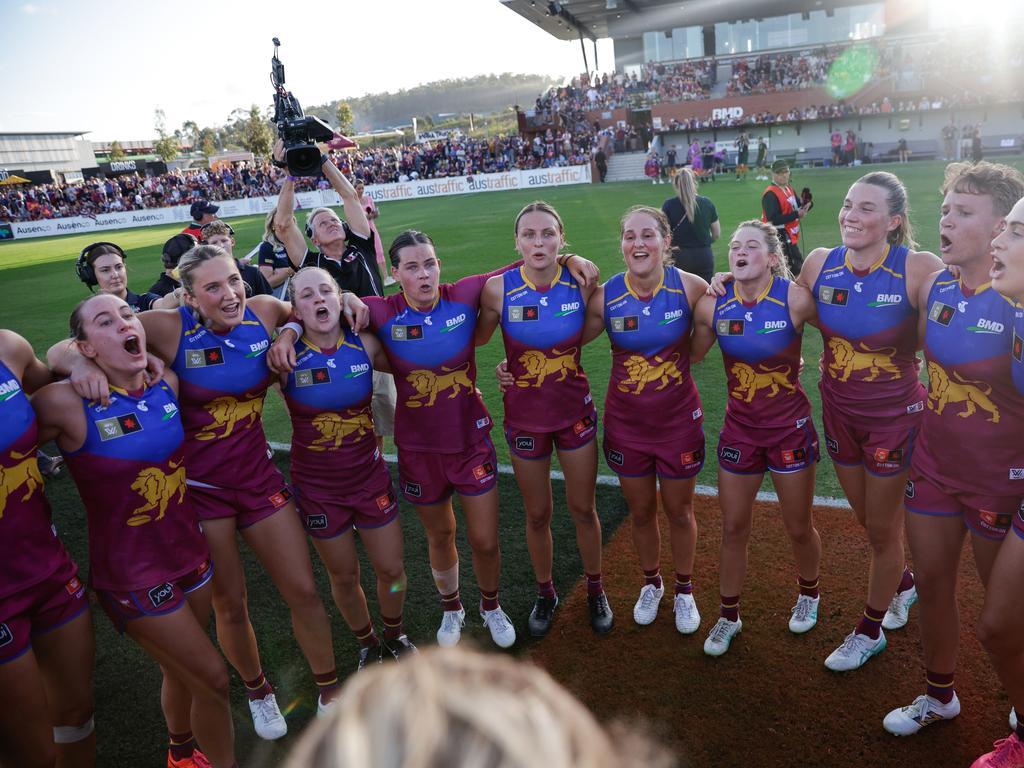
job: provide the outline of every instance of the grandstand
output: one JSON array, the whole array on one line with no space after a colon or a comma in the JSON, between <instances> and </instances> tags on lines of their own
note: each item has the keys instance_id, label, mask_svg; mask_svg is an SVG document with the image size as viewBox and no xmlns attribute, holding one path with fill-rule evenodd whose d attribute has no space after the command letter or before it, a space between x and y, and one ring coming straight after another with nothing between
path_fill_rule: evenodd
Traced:
<instances>
[{"instance_id":1,"label":"grandstand","mask_svg":"<svg viewBox=\"0 0 1024 768\"><path fill-rule=\"evenodd\" d=\"M900 140L905 141L912 160L1021 153L1020 78L1024 55L992 45L987 30L944 30L925 3L867 2L814 0L771 3L771 17L764 17L766 4L754 2L666 2L662 0L569 0L560 3L503 0L505 6L560 39L580 39L584 67L590 70L585 38L595 42L603 37L613 38L615 72L602 76L585 73L539 99L534 109L521 113L520 128L526 136L585 124L608 134L611 151L633 150L622 134L654 135L650 147L664 156L668 148L710 141L727 151L725 168L735 161L735 139L745 129L754 147L762 136L771 148L769 159L784 158L798 165L831 165L830 135L852 131L857 139L851 162L895 160ZM625 177L642 178L642 160L637 160Z\"/></svg>"}]
</instances>

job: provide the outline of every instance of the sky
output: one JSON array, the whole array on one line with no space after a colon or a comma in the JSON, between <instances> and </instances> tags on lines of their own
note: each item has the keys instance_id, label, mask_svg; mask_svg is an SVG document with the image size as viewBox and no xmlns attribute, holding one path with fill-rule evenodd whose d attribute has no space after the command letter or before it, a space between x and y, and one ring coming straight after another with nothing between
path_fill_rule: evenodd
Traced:
<instances>
[{"instance_id":1,"label":"sky","mask_svg":"<svg viewBox=\"0 0 1024 768\"><path fill-rule=\"evenodd\" d=\"M223 125L232 109L272 103L269 77L274 35L283 42L279 54L286 67L286 84L305 106L382 91L393 92L435 80L505 72L570 76L584 70L579 43L558 41L495 0L376 0L372 2L306 0L284 3L226 0L78 0L0 0L0 27L3 31L0 71L6 73L0 110L0 131L90 131L89 140L142 140L154 136L154 110L164 109L169 131L192 119L201 126ZM611 70L613 58L610 40L597 43L601 70ZM587 57L593 69L593 45L587 41Z\"/></svg>"}]
</instances>

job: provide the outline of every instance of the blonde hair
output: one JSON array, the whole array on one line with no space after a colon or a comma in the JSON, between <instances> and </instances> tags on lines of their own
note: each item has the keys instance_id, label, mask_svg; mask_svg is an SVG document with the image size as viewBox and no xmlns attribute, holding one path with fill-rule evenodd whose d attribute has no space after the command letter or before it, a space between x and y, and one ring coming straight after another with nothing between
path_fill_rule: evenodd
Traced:
<instances>
[{"instance_id":1,"label":"blonde hair","mask_svg":"<svg viewBox=\"0 0 1024 768\"><path fill-rule=\"evenodd\" d=\"M317 207L311 210L310 210L305 219L305 227L307 235L312 238L314 233L313 226L315 218L322 213L328 212L330 213L334 213L333 209L326 207Z\"/></svg>"},{"instance_id":2,"label":"blonde hair","mask_svg":"<svg viewBox=\"0 0 1024 768\"><path fill-rule=\"evenodd\" d=\"M314 266L300 268L289 280L287 290L289 300L294 306L296 290L295 285L301 275L314 271L320 272L328 278L329 282L333 284L339 295L341 294L341 289L334 277L326 270L322 268Z\"/></svg>"},{"instance_id":3,"label":"blonde hair","mask_svg":"<svg viewBox=\"0 0 1024 768\"><path fill-rule=\"evenodd\" d=\"M750 219L739 223L736 227L730 241L734 240L739 231L744 228L757 229L762 236L769 254L776 256L776 263L770 267L773 275L792 281L794 278L789 268L778 232L774 226L759 219Z\"/></svg>"},{"instance_id":4,"label":"blonde hair","mask_svg":"<svg viewBox=\"0 0 1024 768\"><path fill-rule=\"evenodd\" d=\"M678 196L682 204L688 220L692 223L695 223L696 206L696 200L698 195L696 178L692 170L686 166L677 171L672 182Z\"/></svg>"},{"instance_id":5,"label":"blonde hair","mask_svg":"<svg viewBox=\"0 0 1024 768\"><path fill-rule=\"evenodd\" d=\"M671 226L669 220L662 210L647 205L634 205L624 213L620 221L620 238L624 231L626 221L633 215L639 213L651 216L655 221L664 243L664 249L662 255L662 260L664 267L673 264L674 258L672 254L671 233Z\"/></svg>"},{"instance_id":6,"label":"blonde hair","mask_svg":"<svg viewBox=\"0 0 1024 768\"><path fill-rule=\"evenodd\" d=\"M216 258L227 258L232 264L236 264L235 260L223 249L218 246L210 245L199 245L184 253L178 263L177 271L181 282L187 292L194 295L193 286L194 277L193 273L200 265Z\"/></svg>"},{"instance_id":7,"label":"blonde hair","mask_svg":"<svg viewBox=\"0 0 1024 768\"><path fill-rule=\"evenodd\" d=\"M429 649L401 663L377 667L352 676L327 716L310 727L290 755L285 768L537 768L641 768L669 768L677 763L669 753L636 734L611 737L580 702L538 667L500 655L463 649Z\"/></svg>"},{"instance_id":8,"label":"blonde hair","mask_svg":"<svg viewBox=\"0 0 1024 768\"><path fill-rule=\"evenodd\" d=\"M201 231L203 239L215 236L222 235L234 238L234 232L232 227L227 222L217 219L203 226Z\"/></svg>"},{"instance_id":9,"label":"blonde hair","mask_svg":"<svg viewBox=\"0 0 1024 768\"><path fill-rule=\"evenodd\" d=\"M276 206L267 213L262 241L267 242L276 247L284 246L276 235L274 227L274 222L277 211Z\"/></svg>"}]
</instances>

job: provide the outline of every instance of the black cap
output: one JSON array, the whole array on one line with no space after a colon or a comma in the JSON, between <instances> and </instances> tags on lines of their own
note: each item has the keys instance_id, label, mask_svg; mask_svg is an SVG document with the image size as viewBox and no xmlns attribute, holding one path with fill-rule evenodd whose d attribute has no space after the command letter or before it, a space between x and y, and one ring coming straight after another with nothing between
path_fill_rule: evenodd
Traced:
<instances>
[{"instance_id":1,"label":"black cap","mask_svg":"<svg viewBox=\"0 0 1024 768\"><path fill-rule=\"evenodd\" d=\"M205 214L214 214L219 210L218 206L214 205L207 200L203 199L195 202L191 205L190 212L192 219L197 221Z\"/></svg>"},{"instance_id":2,"label":"black cap","mask_svg":"<svg viewBox=\"0 0 1024 768\"><path fill-rule=\"evenodd\" d=\"M771 170L776 173L782 173L790 170L790 166L787 160L780 159L775 161L771 166Z\"/></svg>"},{"instance_id":3,"label":"black cap","mask_svg":"<svg viewBox=\"0 0 1024 768\"><path fill-rule=\"evenodd\" d=\"M175 266L183 255L197 245L198 242L195 237L190 234L184 233L179 233L165 242L162 252L165 264L169 268Z\"/></svg>"}]
</instances>

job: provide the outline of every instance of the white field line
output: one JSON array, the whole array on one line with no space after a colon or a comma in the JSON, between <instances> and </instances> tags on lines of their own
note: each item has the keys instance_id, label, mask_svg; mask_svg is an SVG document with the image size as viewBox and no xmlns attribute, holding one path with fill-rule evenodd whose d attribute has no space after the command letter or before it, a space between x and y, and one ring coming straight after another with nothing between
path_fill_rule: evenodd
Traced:
<instances>
[{"instance_id":1,"label":"white field line","mask_svg":"<svg viewBox=\"0 0 1024 768\"><path fill-rule=\"evenodd\" d=\"M844 498L815 496L812 503L817 506L845 509L850 509L848 501ZM719 491L715 486L697 485L695 491L698 496L717 497ZM756 495L756 500L761 502L778 503L778 497L775 492L761 491ZM596 482L600 485L619 486L618 477L614 475L598 475ZM290 443L270 442L270 446L277 452L290 453ZM514 474L511 465L499 464L499 472L503 474ZM564 474L557 470L552 470L550 474L552 479L564 480ZM384 454L386 462L393 463L397 462L397 454Z\"/></svg>"}]
</instances>

